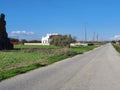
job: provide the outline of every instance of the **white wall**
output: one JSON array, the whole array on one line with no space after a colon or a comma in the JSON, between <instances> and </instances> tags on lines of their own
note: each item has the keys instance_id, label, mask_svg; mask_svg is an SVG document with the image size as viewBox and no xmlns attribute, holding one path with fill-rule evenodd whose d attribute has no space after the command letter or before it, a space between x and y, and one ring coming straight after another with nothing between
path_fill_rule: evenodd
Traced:
<instances>
[{"instance_id":1,"label":"white wall","mask_svg":"<svg viewBox=\"0 0 120 90\"><path fill-rule=\"evenodd\" d=\"M49 45L51 44L47 44L37 43L24 43L24 45Z\"/></svg>"}]
</instances>

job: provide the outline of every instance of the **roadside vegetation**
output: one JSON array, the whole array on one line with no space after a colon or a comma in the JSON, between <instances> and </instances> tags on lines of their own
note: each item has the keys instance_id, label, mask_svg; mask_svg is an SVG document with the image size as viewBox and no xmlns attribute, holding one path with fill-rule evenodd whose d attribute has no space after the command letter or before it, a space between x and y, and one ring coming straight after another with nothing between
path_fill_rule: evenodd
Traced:
<instances>
[{"instance_id":1,"label":"roadside vegetation","mask_svg":"<svg viewBox=\"0 0 120 90\"><path fill-rule=\"evenodd\" d=\"M118 44L112 43L112 44L116 50L120 53L120 44Z\"/></svg>"},{"instance_id":2,"label":"roadside vegetation","mask_svg":"<svg viewBox=\"0 0 120 90\"><path fill-rule=\"evenodd\" d=\"M93 49L98 46L79 46L67 48L67 47L64 48L56 46L29 46L19 45L15 45L14 48L15 49L10 51L4 50L5 51L0 51L0 81L4 80L4 79L12 77L19 74L24 73L31 70L36 69L36 68L46 66L53 63L64 59L70 57L74 56L78 54L81 54L85 52Z\"/></svg>"}]
</instances>

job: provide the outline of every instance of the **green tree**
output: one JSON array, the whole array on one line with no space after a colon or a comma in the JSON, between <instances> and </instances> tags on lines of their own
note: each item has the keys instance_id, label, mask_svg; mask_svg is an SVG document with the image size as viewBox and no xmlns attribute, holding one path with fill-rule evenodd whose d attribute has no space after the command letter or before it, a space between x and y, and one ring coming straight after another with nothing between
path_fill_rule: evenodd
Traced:
<instances>
[{"instance_id":1,"label":"green tree","mask_svg":"<svg viewBox=\"0 0 120 90\"><path fill-rule=\"evenodd\" d=\"M120 45L120 40L118 40L118 41Z\"/></svg>"},{"instance_id":2,"label":"green tree","mask_svg":"<svg viewBox=\"0 0 120 90\"><path fill-rule=\"evenodd\" d=\"M13 42L19 42L19 39L14 38L10 38L10 41Z\"/></svg>"},{"instance_id":3,"label":"green tree","mask_svg":"<svg viewBox=\"0 0 120 90\"><path fill-rule=\"evenodd\" d=\"M22 39L21 42L23 44L29 42L25 39Z\"/></svg>"},{"instance_id":4,"label":"green tree","mask_svg":"<svg viewBox=\"0 0 120 90\"><path fill-rule=\"evenodd\" d=\"M112 41L110 42L112 43L116 43L116 41L114 40Z\"/></svg>"},{"instance_id":5,"label":"green tree","mask_svg":"<svg viewBox=\"0 0 120 90\"><path fill-rule=\"evenodd\" d=\"M41 43L41 41L37 40L32 40L28 41L28 43Z\"/></svg>"},{"instance_id":6,"label":"green tree","mask_svg":"<svg viewBox=\"0 0 120 90\"><path fill-rule=\"evenodd\" d=\"M50 44L55 46L66 47L70 47L70 43L76 42L75 38L74 38L70 35L58 35L53 37L52 36Z\"/></svg>"}]
</instances>

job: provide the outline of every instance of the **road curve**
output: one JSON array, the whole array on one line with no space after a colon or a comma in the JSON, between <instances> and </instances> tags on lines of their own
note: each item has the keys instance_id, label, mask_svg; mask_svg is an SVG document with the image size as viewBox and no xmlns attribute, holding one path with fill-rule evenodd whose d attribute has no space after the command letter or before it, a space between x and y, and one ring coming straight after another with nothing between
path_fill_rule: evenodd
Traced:
<instances>
[{"instance_id":1,"label":"road curve","mask_svg":"<svg viewBox=\"0 0 120 90\"><path fill-rule=\"evenodd\" d=\"M82 55L78 55L74 57L70 58L42 68L34 70L25 74L19 75L13 78L0 82L0 90L120 90L120 56L115 50L110 43L105 45L100 47L84 54Z\"/></svg>"}]
</instances>

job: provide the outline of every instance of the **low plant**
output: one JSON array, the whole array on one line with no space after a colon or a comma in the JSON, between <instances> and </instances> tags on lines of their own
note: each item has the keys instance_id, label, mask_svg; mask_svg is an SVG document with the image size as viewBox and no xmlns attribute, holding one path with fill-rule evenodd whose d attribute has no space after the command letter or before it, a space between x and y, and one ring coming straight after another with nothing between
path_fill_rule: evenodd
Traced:
<instances>
[{"instance_id":1,"label":"low plant","mask_svg":"<svg viewBox=\"0 0 120 90\"><path fill-rule=\"evenodd\" d=\"M116 50L120 53L120 45L118 44L112 44Z\"/></svg>"}]
</instances>

